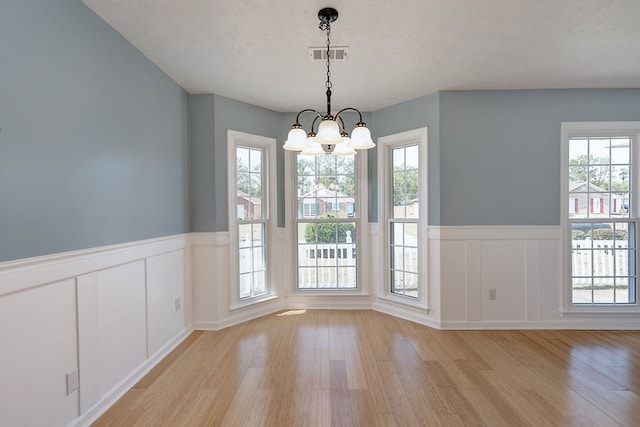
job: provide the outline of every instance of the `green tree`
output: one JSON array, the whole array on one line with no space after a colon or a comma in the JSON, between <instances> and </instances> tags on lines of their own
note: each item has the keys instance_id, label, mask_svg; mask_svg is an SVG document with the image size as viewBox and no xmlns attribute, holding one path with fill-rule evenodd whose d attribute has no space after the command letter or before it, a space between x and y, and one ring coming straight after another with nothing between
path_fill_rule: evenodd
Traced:
<instances>
[{"instance_id":1,"label":"green tree","mask_svg":"<svg viewBox=\"0 0 640 427\"><path fill-rule=\"evenodd\" d=\"M604 158L596 158L591 155L582 154L573 159L570 160L569 177L571 181L589 182L603 189L608 189L609 185L609 174L608 170L600 166L596 166L597 164L608 163L608 160Z\"/></svg>"},{"instance_id":2,"label":"green tree","mask_svg":"<svg viewBox=\"0 0 640 427\"><path fill-rule=\"evenodd\" d=\"M298 157L297 167L298 185L301 194L308 193L318 186L322 186L333 191L337 191L350 197L355 197L355 185L354 156L347 156L320 155L312 158L302 156Z\"/></svg>"},{"instance_id":3,"label":"green tree","mask_svg":"<svg viewBox=\"0 0 640 427\"><path fill-rule=\"evenodd\" d=\"M411 203L411 201L418 198L418 180L419 174L417 169L412 169L406 170L400 167L394 167L393 180L393 206L403 206Z\"/></svg>"},{"instance_id":4,"label":"green tree","mask_svg":"<svg viewBox=\"0 0 640 427\"><path fill-rule=\"evenodd\" d=\"M244 164L243 159L238 158L237 164L236 181L237 179L236 186L237 190L246 194L249 194L254 197L260 197L262 188L260 166L258 165L254 166L253 170L250 172L248 165Z\"/></svg>"},{"instance_id":5,"label":"green tree","mask_svg":"<svg viewBox=\"0 0 640 427\"><path fill-rule=\"evenodd\" d=\"M356 237L355 232L355 225L352 223L343 223L328 222L324 223L312 223L306 225L304 233L305 239L307 243L346 243L347 231L350 231L352 240L355 244ZM337 217L333 214L329 213L320 217L329 219Z\"/></svg>"}]
</instances>

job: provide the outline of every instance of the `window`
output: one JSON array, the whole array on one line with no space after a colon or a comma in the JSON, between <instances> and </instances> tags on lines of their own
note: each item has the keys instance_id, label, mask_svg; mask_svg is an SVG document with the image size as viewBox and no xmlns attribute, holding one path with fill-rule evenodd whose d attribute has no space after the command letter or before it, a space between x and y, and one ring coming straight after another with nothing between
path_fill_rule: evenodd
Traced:
<instances>
[{"instance_id":1,"label":"window","mask_svg":"<svg viewBox=\"0 0 640 427\"><path fill-rule=\"evenodd\" d=\"M637 225L638 221L637 202L637 145L640 124L610 123L563 123L563 157L565 182L564 188L567 193L568 204L564 209L565 235L566 296L568 310L606 307L634 307L637 302Z\"/></svg>"},{"instance_id":2,"label":"window","mask_svg":"<svg viewBox=\"0 0 640 427\"><path fill-rule=\"evenodd\" d=\"M381 180L380 184L381 196L380 201L385 230L383 238L385 242L384 263L386 271L382 296L408 303L426 306L426 272L427 190L427 130L425 128L384 137L379 139L379 168Z\"/></svg>"},{"instance_id":3,"label":"window","mask_svg":"<svg viewBox=\"0 0 640 427\"><path fill-rule=\"evenodd\" d=\"M390 253L390 291L395 294L418 298L418 268L417 223L419 216L419 199L418 195L419 185L419 147L416 143L407 146L391 147L391 154L392 180L391 190L393 210L389 219Z\"/></svg>"},{"instance_id":4,"label":"window","mask_svg":"<svg viewBox=\"0 0 640 427\"><path fill-rule=\"evenodd\" d=\"M318 156L309 156L296 154L297 178L297 202L298 206L296 218L297 248L297 290L353 290L358 288L357 271L357 221L355 214L357 195L355 156L322 155Z\"/></svg>"},{"instance_id":5,"label":"window","mask_svg":"<svg viewBox=\"0 0 640 427\"><path fill-rule=\"evenodd\" d=\"M272 175L275 168L271 163L275 160L275 140L233 131L228 131L229 147L229 167L231 188L229 196L229 204L231 247L236 256L231 255L232 265L232 284L233 290L232 305L236 306L263 299L272 296L275 292L270 285L271 270L269 266L271 241L273 237L273 225L271 207L275 205L269 200L272 195L271 186L274 181Z\"/></svg>"}]
</instances>

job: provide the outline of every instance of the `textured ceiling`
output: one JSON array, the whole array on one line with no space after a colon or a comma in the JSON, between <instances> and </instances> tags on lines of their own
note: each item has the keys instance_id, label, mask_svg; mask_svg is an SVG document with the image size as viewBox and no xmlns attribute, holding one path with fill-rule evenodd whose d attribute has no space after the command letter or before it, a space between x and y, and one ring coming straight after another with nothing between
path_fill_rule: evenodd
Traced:
<instances>
[{"instance_id":1,"label":"textured ceiling","mask_svg":"<svg viewBox=\"0 0 640 427\"><path fill-rule=\"evenodd\" d=\"M317 11L324 7L335 7L340 14L331 31L332 46L349 46L349 60L332 63L333 108L352 106L367 112L440 90L571 88L621 88L640 87L640 0L331 0L82 0L90 8L186 90L190 93L214 93L278 111L297 111L303 108L324 109L325 63L309 60L308 47L325 45L325 35L318 27Z\"/></svg>"}]
</instances>

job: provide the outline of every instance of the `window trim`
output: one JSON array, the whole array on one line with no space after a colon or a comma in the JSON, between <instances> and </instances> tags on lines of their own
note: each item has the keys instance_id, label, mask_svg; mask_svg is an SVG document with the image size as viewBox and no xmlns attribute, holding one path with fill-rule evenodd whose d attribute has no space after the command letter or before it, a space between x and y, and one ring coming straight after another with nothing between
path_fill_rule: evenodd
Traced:
<instances>
[{"instance_id":1,"label":"window trim","mask_svg":"<svg viewBox=\"0 0 640 427\"><path fill-rule=\"evenodd\" d=\"M633 180L632 190L634 194L633 200L635 216L629 218L629 222L640 217L639 185L640 181L640 122L634 121L632 122L561 122L561 222L562 244L561 263L562 267L561 280L561 311L563 315L579 315L585 313L615 314L640 312L640 303L637 298L635 304L576 304L572 303L571 274L571 265L572 261L571 252L571 230L568 213L569 209L569 191L567 183L569 182L569 142L571 138L580 137L606 137L627 136L631 137L631 166L630 174ZM636 250L636 268L640 267L640 250ZM636 284L636 295L640 286L640 280ZM636 227L636 241L638 241L638 227Z\"/></svg>"},{"instance_id":2,"label":"window trim","mask_svg":"<svg viewBox=\"0 0 640 427\"><path fill-rule=\"evenodd\" d=\"M376 292L376 297L397 303L426 310L429 309L428 228L428 127L424 127L378 138L378 203L379 221L381 225L380 236L380 263L382 270ZM427 201L419 203L418 234L418 298L414 298L392 293L388 277L390 266L390 250L391 198L392 172L388 166L391 164L391 150L397 147L415 144L419 145L419 200Z\"/></svg>"},{"instance_id":3,"label":"window trim","mask_svg":"<svg viewBox=\"0 0 640 427\"><path fill-rule=\"evenodd\" d=\"M237 193L235 185L230 186L228 193L228 210L229 214L228 223L229 232L230 270L229 274L230 284L230 311L258 303L271 300L278 297L278 290L273 260L276 249L275 243L276 239L276 139L232 130L227 130L227 146L228 154L227 173L230 183L236 183L237 166L236 147L245 147L263 150L264 156L262 164L263 170L263 180L267 181L263 189L264 196L262 210L265 222L265 243L266 285L267 293L256 296L240 299L239 278L239 235L237 215Z\"/></svg>"},{"instance_id":4,"label":"window trim","mask_svg":"<svg viewBox=\"0 0 640 427\"><path fill-rule=\"evenodd\" d=\"M368 150L361 150L355 157L355 175L356 193L355 202L358 207L355 217L344 218L350 222L356 222L356 242L362 242L357 245L356 271L357 283L356 288L336 289L297 289L297 233L296 228L299 220L304 221L311 220L297 217L298 208L297 185L297 152L285 151L285 178L284 186L287 211L287 217L291 219L291 226L287 233L291 259L288 269L291 279L288 284L285 291L288 296L303 297L356 297L369 296L371 292L370 277L369 271L362 266L369 261L368 234L367 230L368 207L367 202L368 198L367 163Z\"/></svg>"}]
</instances>

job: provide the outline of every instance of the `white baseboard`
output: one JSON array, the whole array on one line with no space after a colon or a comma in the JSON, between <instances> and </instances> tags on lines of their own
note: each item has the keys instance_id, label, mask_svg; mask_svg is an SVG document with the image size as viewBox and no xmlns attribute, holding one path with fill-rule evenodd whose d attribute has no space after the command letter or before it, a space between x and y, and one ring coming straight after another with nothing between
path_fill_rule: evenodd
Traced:
<instances>
[{"instance_id":1,"label":"white baseboard","mask_svg":"<svg viewBox=\"0 0 640 427\"><path fill-rule=\"evenodd\" d=\"M423 310L408 306L401 306L392 302L383 300L378 300L372 304L371 309L378 312L427 326L436 329L441 329L440 322L429 317L426 310Z\"/></svg>"},{"instance_id":2,"label":"white baseboard","mask_svg":"<svg viewBox=\"0 0 640 427\"><path fill-rule=\"evenodd\" d=\"M587 321L569 320L555 321L551 320L537 321L481 321L477 322L471 321L443 321L440 325L442 330L640 330L640 319L629 319L612 318L608 319L588 319Z\"/></svg>"},{"instance_id":3,"label":"white baseboard","mask_svg":"<svg viewBox=\"0 0 640 427\"><path fill-rule=\"evenodd\" d=\"M240 324L260 317L265 316L281 311L283 306L279 305L264 303L269 305L262 306L260 305L251 307L250 309L240 309L235 311L228 317L215 321L193 321L192 326L193 330L203 330L216 331Z\"/></svg>"}]
</instances>

